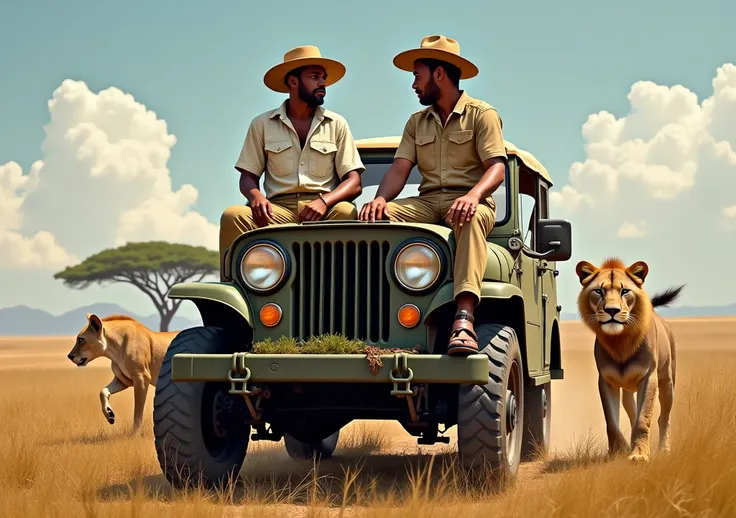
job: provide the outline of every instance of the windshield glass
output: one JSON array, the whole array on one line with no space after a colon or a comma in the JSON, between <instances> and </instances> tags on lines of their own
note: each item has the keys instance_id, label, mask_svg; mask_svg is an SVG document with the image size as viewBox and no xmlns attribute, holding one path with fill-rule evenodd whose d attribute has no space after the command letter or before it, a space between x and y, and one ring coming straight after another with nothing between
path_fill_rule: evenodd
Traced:
<instances>
[{"instance_id":1,"label":"windshield glass","mask_svg":"<svg viewBox=\"0 0 736 518\"><path fill-rule=\"evenodd\" d=\"M359 212L365 203L369 202L374 198L381 180L391 164L391 159L375 160L364 156L363 159L366 170L362 175L362 193L354 202ZM499 187L492 195L496 205L496 222L503 222L506 218L507 210L506 197L506 189L508 178L505 178L503 183ZM406 184L401 192L396 199L400 199L418 195L418 189L421 179L421 175L415 165L411 172Z\"/></svg>"}]
</instances>

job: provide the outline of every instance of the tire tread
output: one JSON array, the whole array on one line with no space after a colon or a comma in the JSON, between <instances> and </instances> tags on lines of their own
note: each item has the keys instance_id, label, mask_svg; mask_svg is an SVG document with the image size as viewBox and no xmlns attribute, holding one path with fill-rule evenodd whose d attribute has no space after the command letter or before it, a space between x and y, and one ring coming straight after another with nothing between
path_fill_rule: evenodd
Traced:
<instances>
[{"instance_id":1,"label":"tire tread","mask_svg":"<svg viewBox=\"0 0 736 518\"><path fill-rule=\"evenodd\" d=\"M490 462L492 470L501 468L505 462L503 447L503 410L506 393L504 382L510 362L509 351L514 347L518 348L518 343L513 329L499 324L485 324L477 329L481 354L488 356L488 383L484 385L462 385L459 390L458 405L458 447L461 463L466 467L477 462Z\"/></svg>"},{"instance_id":2,"label":"tire tread","mask_svg":"<svg viewBox=\"0 0 736 518\"><path fill-rule=\"evenodd\" d=\"M245 453L234 455L230 460L232 468L228 469L219 463L215 467L209 460L201 440L201 424L192 405L197 403L197 386L204 384L200 382L171 382L173 356L180 353L203 354L221 352L218 348L223 344L224 332L220 328L196 327L181 331L170 344L161 366L153 403L153 415L154 437L158 462L168 481L177 488L197 482L197 470L201 473L203 481L208 487L226 482L229 475L237 475ZM191 475L195 475L193 480L187 480Z\"/></svg>"}]
</instances>

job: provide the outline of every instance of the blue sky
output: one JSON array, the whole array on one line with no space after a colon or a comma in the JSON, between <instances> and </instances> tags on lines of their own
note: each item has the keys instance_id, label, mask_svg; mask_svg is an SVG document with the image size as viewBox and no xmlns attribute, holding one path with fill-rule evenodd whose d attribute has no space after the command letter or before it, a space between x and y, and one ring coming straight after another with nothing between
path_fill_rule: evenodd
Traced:
<instances>
[{"instance_id":1,"label":"blue sky","mask_svg":"<svg viewBox=\"0 0 736 518\"><path fill-rule=\"evenodd\" d=\"M719 1L579 2L526 1L406 2L379 0L368 2L247 2L133 1L122 2L4 2L0 8L0 71L0 165L15 160L26 174L34 161L43 158L44 125L49 121L48 99L65 78L84 81L94 93L114 85L162 117L177 140L168 163L174 189L189 182L200 192L195 209L213 223L227 205L241 201L233 166L251 117L280 103L283 97L264 88L262 74L294 46L312 43L347 65L347 77L327 91L327 106L346 117L356 138L400 133L409 114L420 107L410 87L412 77L392 66L395 53L418 45L423 36L439 32L459 40L462 54L480 66L479 76L462 84L469 94L494 104L503 118L505 138L533 152L548 168L558 187L565 183L572 163L586 158L581 128L590 114L605 110L620 118L629 110L627 95L634 81L647 80L666 86L682 84L702 99L712 94L712 81L717 67L736 59L736 43L731 22L736 19L736 2ZM0 296L0 308L20 299L6 293ZM65 305L60 298L46 306L59 312ZM74 205L74 192L61 193Z\"/></svg>"},{"instance_id":2,"label":"blue sky","mask_svg":"<svg viewBox=\"0 0 736 518\"><path fill-rule=\"evenodd\" d=\"M94 92L112 85L130 93L168 122L169 131L178 137L169 164L174 184L193 183L200 191L197 210L214 221L226 204L240 199L233 165L250 118L282 101L283 97L264 88L261 77L289 48L308 43L343 61L349 70L344 80L329 91L327 104L347 118L356 138L400 132L409 113L420 108L410 88L412 77L394 68L390 61L397 52L415 46L426 34L441 33L457 38L463 54L477 62L481 74L463 85L469 93L496 105L503 119L506 138L532 151L547 165L555 181L565 179L569 165L583 156L580 127L589 114L604 109L616 114L626 109L626 93L633 82L644 78L666 85L682 83L698 94L707 93L713 69L736 55L736 40L727 20L736 20L736 3L723 1L654 1L595 2L598 7L578 2L425 1L420 3L379 0L368 2L246 2L134 1L121 2L55 1L20 3L2 8L5 29L0 33L0 70L4 71L0 80L0 161L16 160L26 169L39 157L44 125L48 121L47 99L64 78L84 80Z\"/></svg>"}]
</instances>

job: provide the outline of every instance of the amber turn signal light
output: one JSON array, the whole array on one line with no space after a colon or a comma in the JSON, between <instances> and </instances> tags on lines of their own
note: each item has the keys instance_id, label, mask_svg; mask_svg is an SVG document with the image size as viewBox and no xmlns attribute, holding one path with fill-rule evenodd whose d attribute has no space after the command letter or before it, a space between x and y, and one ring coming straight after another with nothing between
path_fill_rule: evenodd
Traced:
<instances>
[{"instance_id":1,"label":"amber turn signal light","mask_svg":"<svg viewBox=\"0 0 736 518\"><path fill-rule=\"evenodd\" d=\"M419 310L415 305L411 304L407 304L402 306L399 310L398 315L398 319L402 326L406 328L413 328L419 323L421 314Z\"/></svg>"},{"instance_id":2,"label":"amber turn signal light","mask_svg":"<svg viewBox=\"0 0 736 518\"><path fill-rule=\"evenodd\" d=\"M268 327L273 327L277 325L280 321L282 316L282 310L277 304L273 303L267 303L261 308L260 313L260 319L263 324Z\"/></svg>"}]
</instances>

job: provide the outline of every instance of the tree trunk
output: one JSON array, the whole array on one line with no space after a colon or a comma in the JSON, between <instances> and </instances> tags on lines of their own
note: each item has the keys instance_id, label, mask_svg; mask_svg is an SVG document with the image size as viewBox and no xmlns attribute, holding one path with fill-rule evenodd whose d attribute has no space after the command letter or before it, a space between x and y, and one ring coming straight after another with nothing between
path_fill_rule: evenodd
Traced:
<instances>
[{"instance_id":1,"label":"tree trunk","mask_svg":"<svg viewBox=\"0 0 736 518\"><path fill-rule=\"evenodd\" d=\"M160 328L160 332L165 332L169 330L169 326L173 318L174 314L173 312L169 313L161 313Z\"/></svg>"}]
</instances>

